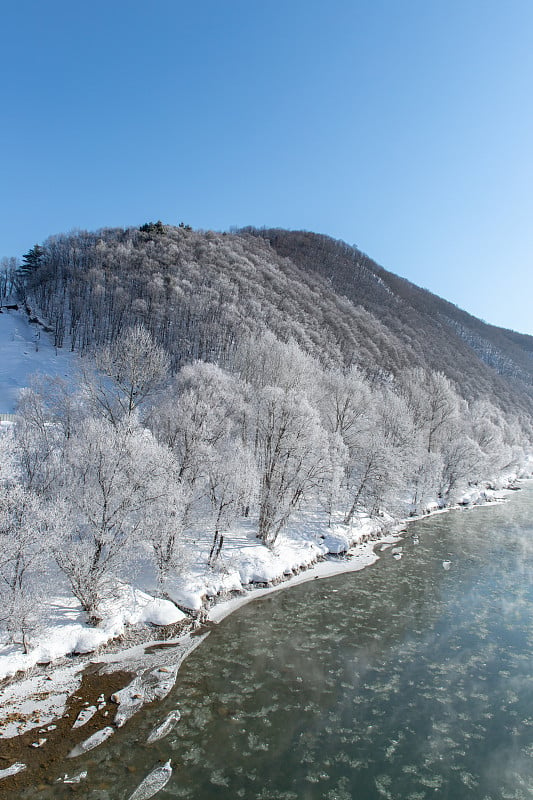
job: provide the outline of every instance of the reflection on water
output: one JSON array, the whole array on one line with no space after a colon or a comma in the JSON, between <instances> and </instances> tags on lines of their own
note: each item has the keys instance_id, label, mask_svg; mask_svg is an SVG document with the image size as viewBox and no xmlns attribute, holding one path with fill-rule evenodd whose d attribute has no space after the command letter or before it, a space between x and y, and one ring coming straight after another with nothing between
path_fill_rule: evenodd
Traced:
<instances>
[{"instance_id":1,"label":"reflection on water","mask_svg":"<svg viewBox=\"0 0 533 800\"><path fill-rule=\"evenodd\" d=\"M533 648L532 605L533 527L529 520L533 504L533 487L529 487L500 507L440 515L411 525L399 561L386 550L378 563L362 572L305 584L250 604L222 622L182 666L174 692L156 708L144 712L93 753L76 760L75 770L88 769L88 779L77 794L89 800L123 800L159 761L171 759L175 774L157 797L195 800L241 798L261 800L379 800L422 800L432 798L491 800L531 800L533 793ZM176 708L182 717L164 738L145 744L151 730ZM53 790L26 794L34 799L72 797L71 788L55 784Z\"/></svg>"}]
</instances>

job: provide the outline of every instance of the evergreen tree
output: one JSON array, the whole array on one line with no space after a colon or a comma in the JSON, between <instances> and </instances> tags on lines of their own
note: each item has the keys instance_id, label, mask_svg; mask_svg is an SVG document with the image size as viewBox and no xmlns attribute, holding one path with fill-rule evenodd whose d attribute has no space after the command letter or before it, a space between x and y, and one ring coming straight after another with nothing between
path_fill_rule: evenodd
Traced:
<instances>
[{"instance_id":1,"label":"evergreen tree","mask_svg":"<svg viewBox=\"0 0 533 800\"><path fill-rule=\"evenodd\" d=\"M26 299L26 292L32 277L40 266L42 265L45 253L44 248L37 244L24 255L22 259L23 263L19 266L17 271L16 288L22 299Z\"/></svg>"},{"instance_id":2,"label":"evergreen tree","mask_svg":"<svg viewBox=\"0 0 533 800\"><path fill-rule=\"evenodd\" d=\"M146 234L153 235L161 235L165 233L165 229L161 219L156 222L149 222L144 224L140 226L139 231Z\"/></svg>"}]
</instances>

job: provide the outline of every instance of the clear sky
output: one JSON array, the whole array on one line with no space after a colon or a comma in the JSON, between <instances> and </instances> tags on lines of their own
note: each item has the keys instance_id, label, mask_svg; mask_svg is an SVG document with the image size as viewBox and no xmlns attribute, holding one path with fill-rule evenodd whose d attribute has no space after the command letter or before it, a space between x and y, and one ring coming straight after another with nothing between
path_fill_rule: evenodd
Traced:
<instances>
[{"instance_id":1,"label":"clear sky","mask_svg":"<svg viewBox=\"0 0 533 800\"><path fill-rule=\"evenodd\" d=\"M385 267L429 289L490 322L533 334L533 0L248 0L46 0L3 2L0 23L1 110L0 143L0 255L19 255L51 234L81 228L137 225L152 219L218 230L250 224L312 230L354 243Z\"/></svg>"}]
</instances>

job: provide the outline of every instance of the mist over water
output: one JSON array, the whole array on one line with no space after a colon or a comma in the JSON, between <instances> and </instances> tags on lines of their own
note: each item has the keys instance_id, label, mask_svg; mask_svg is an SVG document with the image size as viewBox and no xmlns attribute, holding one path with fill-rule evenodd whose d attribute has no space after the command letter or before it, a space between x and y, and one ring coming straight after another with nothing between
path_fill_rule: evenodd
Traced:
<instances>
[{"instance_id":1,"label":"mist over water","mask_svg":"<svg viewBox=\"0 0 533 800\"><path fill-rule=\"evenodd\" d=\"M221 623L182 666L174 692L159 706L145 710L106 744L64 768L72 774L87 768L88 779L76 794L90 800L125 800L158 761L172 759L174 774L158 798L282 800L424 800L428 798L459 800L531 800L533 793L533 485L529 485L499 506L439 515L410 525L400 561L385 550L379 562L363 571L321 581L316 580L247 605ZM182 717L166 737L147 746L148 734L175 708ZM23 795L42 799L72 797L71 787L55 784L52 788Z\"/></svg>"}]
</instances>

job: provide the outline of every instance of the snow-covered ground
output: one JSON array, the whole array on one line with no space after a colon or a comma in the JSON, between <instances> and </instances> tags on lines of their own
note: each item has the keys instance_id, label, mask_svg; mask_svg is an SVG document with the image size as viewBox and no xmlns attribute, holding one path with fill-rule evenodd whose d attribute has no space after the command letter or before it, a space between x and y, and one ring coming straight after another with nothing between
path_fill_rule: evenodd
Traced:
<instances>
[{"instance_id":1,"label":"snow-covered ground","mask_svg":"<svg viewBox=\"0 0 533 800\"><path fill-rule=\"evenodd\" d=\"M38 325L29 323L27 316L23 311L7 310L3 308L0 314L0 414L12 414L15 410L20 389L28 386L32 375L38 372L52 376L60 376L68 378L72 373L78 358L68 351L55 349L49 336Z\"/></svg>"}]
</instances>

